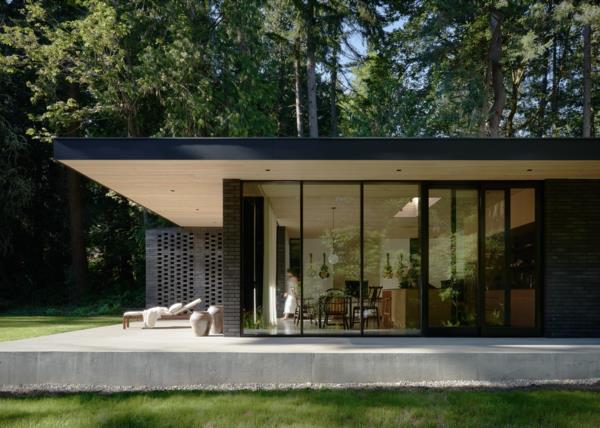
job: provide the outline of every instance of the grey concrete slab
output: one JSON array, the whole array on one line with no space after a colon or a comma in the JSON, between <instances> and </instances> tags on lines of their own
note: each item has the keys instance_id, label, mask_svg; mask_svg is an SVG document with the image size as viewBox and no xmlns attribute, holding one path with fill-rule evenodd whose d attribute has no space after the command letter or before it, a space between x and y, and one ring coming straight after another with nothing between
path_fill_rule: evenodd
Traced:
<instances>
[{"instance_id":1,"label":"grey concrete slab","mask_svg":"<svg viewBox=\"0 0 600 428\"><path fill-rule=\"evenodd\" d=\"M48 384L98 386L168 387L192 385L309 384L390 384L408 382L468 381L487 382L585 380L600 379L600 339L492 338L390 338L383 337L313 338L248 337L236 338L217 336L195 338L185 322L160 322L161 328L143 331L136 323L126 331L119 326L109 326L10 342L0 343L0 384L4 388L11 385L35 385Z\"/></svg>"}]
</instances>

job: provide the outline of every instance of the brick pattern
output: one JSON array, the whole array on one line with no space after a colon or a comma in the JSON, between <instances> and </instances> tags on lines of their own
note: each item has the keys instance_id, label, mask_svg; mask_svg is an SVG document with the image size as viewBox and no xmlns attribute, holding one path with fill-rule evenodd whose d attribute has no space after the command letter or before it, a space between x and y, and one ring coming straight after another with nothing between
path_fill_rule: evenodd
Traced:
<instances>
[{"instance_id":1,"label":"brick pattern","mask_svg":"<svg viewBox=\"0 0 600 428\"><path fill-rule=\"evenodd\" d=\"M241 181L236 179L223 179L223 285L224 307L224 332L225 336L241 336L241 321L240 317L241 309L240 293L241 283Z\"/></svg>"},{"instance_id":2,"label":"brick pattern","mask_svg":"<svg viewBox=\"0 0 600 428\"><path fill-rule=\"evenodd\" d=\"M545 183L544 202L544 250L545 254L544 283L544 334L549 337L600 337L600 180L552 180Z\"/></svg>"},{"instance_id":3,"label":"brick pattern","mask_svg":"<svg viewBox=\"0 0 600 428\"><path fill-rule=\"evenodd\" d=\"M146 230L146 307L167 306L177 302L186 303L198 297L202 298L201 307L205 308L210 305L223 303L223 267L222 230L218 228L206 228L196 229L192 232L179 228L162 228Z\"/></svg>"},{"instance_id":4,"label":"brick pattern","mask_svg":"<svg viewBox=\"0 0 600 428\"><path fill-rule=\"evenodd\" d=\"M158 243L157 236L160 229L148 229L145 233L145 263L146 267L145 271L146 281L146 307L153 307L157 306L157 288L158 290L157 271Z\"/></svg>"},{"instance_id":5,"label":"brick pattern","mask_svg":"<svg viewBox=\"0 0 600 428\"><path fill-rule=\"evenodd\" d=\"M202 305L207 308L211 305L222 305L224 300L223 297L223 231L219 228L203 228L194 233L196 238L195 243L196 254L195 263L195 278L198 289L198 296L202 298Z\"/></svg>"}]
</instances>

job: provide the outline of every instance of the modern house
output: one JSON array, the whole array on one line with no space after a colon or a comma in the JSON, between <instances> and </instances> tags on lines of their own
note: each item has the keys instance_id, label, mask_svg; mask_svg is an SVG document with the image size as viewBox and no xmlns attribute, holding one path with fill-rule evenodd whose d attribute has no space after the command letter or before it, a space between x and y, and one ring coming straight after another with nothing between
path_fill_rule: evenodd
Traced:
<instances>
[{"instance_id":1,"label":"modern house","mask_svg":"<svg viewBox=\"0 0 600 428\"><path fill-rule=\"evenodd\" d=\"M166 304L195 297L225 305L225 335L504 336L600 336L600 139L534 139L226 138L170 138L136 139L104 138L57 138L54 144L54 157L58 161L173 222L180 228L150 231L147 236L148 304ZM292 313L284 319L285 309Z\"/></svg>"}]
</instances>

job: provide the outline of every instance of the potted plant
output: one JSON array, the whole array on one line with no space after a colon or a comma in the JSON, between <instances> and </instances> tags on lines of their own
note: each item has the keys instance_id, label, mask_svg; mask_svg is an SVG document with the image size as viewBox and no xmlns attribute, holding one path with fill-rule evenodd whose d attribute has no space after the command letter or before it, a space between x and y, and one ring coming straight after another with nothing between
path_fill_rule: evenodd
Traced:
<instances>
[{"instance_id":1,"label":"potted plant","mask_svg":"<svg viewBox=\"0 0 600 428\"><path fill-rule=\"evenodd\" d=\"M399 282L399 288L404 289L410 288L410 283L409 268L408 264L404 261L405 258L403 252L399 256L396 268L396 276Z\"/></svg>"}]
</instances>

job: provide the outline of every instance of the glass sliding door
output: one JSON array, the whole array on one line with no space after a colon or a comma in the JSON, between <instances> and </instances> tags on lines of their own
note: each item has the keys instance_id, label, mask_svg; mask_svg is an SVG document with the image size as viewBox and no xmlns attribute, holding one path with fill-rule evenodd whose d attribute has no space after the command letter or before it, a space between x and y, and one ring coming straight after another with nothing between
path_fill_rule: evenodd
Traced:
<instances>
[{"instance_id":1,"label":"glass sliding door","mask_svg":"<svg viewBox=\"0 0 600 428\"><path fill-rule=\"evenodd\" d=\"M244 334L277 335L287 335L300 334L298 311L300 296L300 267L297 261L300 257L298 246L293 244L300 238L300 182L267 182L263 183L245 182L243 186L242 211L243 224L242 269L242 318Z\"/></svg>"},{"instance_id":2,"label":"glass sliding door","mask_svg":"<svg viewBox=\"0 0 600 428\"><path fill-rule=\"evenodd\" d=\"M536 193L534 188L525 188L505 187L500 189L489 189L485 191L485 233L484 246L485 292L484 307L485 319L484 326L488 328L503 327L509 332L518 329L534 329L536 325L537 253Z\"/></svg>"},{"instance_id":3,"label":"glass sliding door","mask_svg":"<svg viewBox=\"0 0 600 428\"><path fill-rule=\"evenodd\" d=\"M478 307L478 189L454 188L429 188L428 229L428 322L430 328L469 328L478 326L477 308Z\"/></svg>"},{"instance_id":4,"label":"glass sliding door","mask_svg":"<svg viewBox=\"0 0 600 428\"><path fill-rule=\"evenodd\" d=\"M388 182L364 183L363 191L364 227L363 235L364 263L363 275L367 286L363 293L363 316L364 334L369 335L392 334L397 335L420 334L420 243L419 222L420 185Z\"/></svg>"},{"instance_id":5,"label":"glass sliding door","mask_svg":"<svg viewBox=\"0 0 600 428\"><path fill-rule=\"evenodd\" d=\"M360 281L361 275L360 211L361 207L360 183L326 183L304 182L303 187L303 234L302 241L303 255L302 308L303 330L304 334L330 334L343 335L361 334L360 312L360 295L365 293L369 285L366 281L361 285Z\"/></svg>"},{"instance_id":6,"label":"glass sliding door","mask_svg":"<svg viewBox=\"0 0 600 428\"><path fill-rule=\"evenodd\" d=\"M506 192L503 188L499 190L485 190L484 230L484 306L485 326L502 326L506 324L508 307L506 302L509 297L507 293L506 250L506 205L505 200Z\"/></svg>"},{"instance_id":7,"label":"glass sliding door","mask_svg":"<svg viewBox=\"0 0 600 428\"><path fill-rule=\"evenodd\" d=\"M540 304L539 273L540 258L538 189L531 183L500 182L471 183L340 182L244 182L242 200L242 275L241 311L244 335L420 335L539 335Z\"/></svg>"},{"instance_id":8,"label":"glass sliding door","mask_svg":"<svg viewBox=\"0 0 600 428\"><path fill-rule=\"evenodd\" d=\"M536 321L537 257L538 259L535 189L531 188L511 188L509 193L510 197L510 230L508 243L509 265L508 272L510 283L510 312L509 316L510 326L516 328L535 328Z\"/></svg>"}]
</instances>

